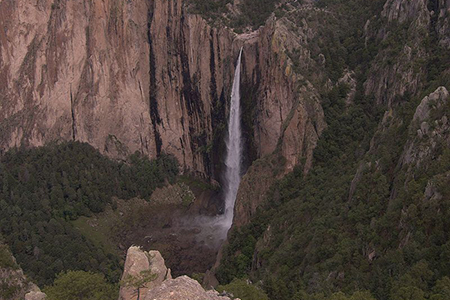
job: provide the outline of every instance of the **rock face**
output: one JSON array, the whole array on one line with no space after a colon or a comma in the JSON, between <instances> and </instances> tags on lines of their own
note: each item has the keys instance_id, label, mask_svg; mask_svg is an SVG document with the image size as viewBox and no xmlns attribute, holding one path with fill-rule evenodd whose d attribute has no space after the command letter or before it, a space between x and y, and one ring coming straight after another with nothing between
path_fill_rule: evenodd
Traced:
<instances>
[{"instance_id":1,"label":"rock face","mask_svg":"<svg viewBox=\"0 0 450 300\"><path fill-rule=\"evenodd\" d=\"M52 140L78 140L88 142L107 153L114 150L107 147L110 139L116 139L131 152L139 150L151 156L156 154L150 116L148 104L145 94L149 87L149 48L146 42L147 32L147 5L145 1L132 2L118 1L87 2L83 1L4 1L0 4L1 22L0 78L1 106L0 112L1 126L1 145L3 149L21 145L38 146Z\"/></svg>"},{"instance_id":2,"label":"rock face","mask_svg":"<svg viewBox=\"0 0 450 300\"><path fill-rule=\"evenodd\" d=\"M449 98L449 93L445 87L439 87L437 90L424 98L416 109L410 128L410 135L408 141L405 146L400 164L409 168L408 174L413 174L412 169L420 166L425 159L431 159L436 151L439 147L450 148L450 125L448 121L447 109Z\"/></svg>"},{"instance_id":3,"label":"rock face","mask_svg":"<svg viewBox=\"0 0 450 300\"><path fill-rule=\"evenodd\" d=\"M123 285L120 290L119 299L125 300L138 299L138 295L145 295L147 291L161 284L165 279L171 279L170 270L165 265L164 260L159 252L160 251L151 251L147 252L143 251L138 247L133 246L128 249L122 279ZM142 281L142 283L134 284L138 281Z\"/></svg>"},{"instance_id":4,"label":"rock face","mask_svg":"<svg viewBox=\"0 0 450 300\"><path fill-rule=\"evenodd\" d=\"M131 276L135 277L148 272L154 275L151 279L147 280L147 283L140 285L139 292L136 287L131 287L121 286L119 300L134 300L138 298L138 291L140 299L149 300L172 300L186 299L209 300L229 300L229 298L220 296L216 291L205 291L198 282L186 276L182 276L175 279L171 278L169 269L164 265L164 260L158 251L152 251L146 252L137 247L132 246L128 249L124 272L122 278L122 282Z\"/></svg>"},{"instance_id":5,"label":"rock face","mask_svg":"<svg viewBox=\"0 0 450 300\"><path fill-rule=\"evenodd\" d=\"M25 296L25 300L45 300L46 298L46 294L39 291L34 291L27 293Z\"/></svg>"},{"instance_id":6,"label":"rock face","mask_svg":"<svg viewBox=\"0 0 450 300\"><path fill-rule=\"evenodd\" d=\"M269 188L275 181L301 164L300 168L306 173L312 167L313 151L322 132L326 127L323 111L320 102L319 89L325 90L323 82L324 72L312 57L310 41L318 38L318 31L311 28L306 21L308 13L318 13L307 6L292 10L292 16L299 16L297 19L291 16L278 19L270 18L262 28L251 34L238 35L238 40L244 40L243 72L244 80L242 100L244 104L251 99L257 99L256 103L252 103L253 111L247 111L247 115L254 115L254 135L247 135L247 140L254 139L251 144L255 145L256 158L261 158L251 165L241 182L236 201L234 223L238 227L246 224L264 199ZM306 76L307 70L313 70L314 75ZM249 90L248 86L254 88ZM251 149L246 150L251 153Z\"/></svg>"},{"instance_id":7,"label":"rock face","mask_svg":"<svg viewBox=\"0 0 450 300\"><path fill-rule=\"evenodd\" d=\"M236 40L244 42L244 54L243 61L244 67L242 100L245 106L251 106L252 110L243 110L246 115L255 116L250 125L254 129L251 134L247 133L247 140L252 140L256 153L255 158L260 158L273 153L281 143L281 152L286 160L286 172L290 171L304 158L308 161L306 168L310 167L312 160L312 152L325 125L323 114L317 90L301 75L294 71L294 65L288 54L303 47L305 35L289 28L292 24L284 18L279 20L272 18L266 22L265 26L251 34L245 34L238 36ZM311 60L307 51L299 61L306 64ZM244 118L244 126L248 126ZM249 148L247 152L252 152Z\"/></svg>"},{"instance_id":8,"label":"rock face","mask_svg":"<svg viewBox=\"0 0 450 300\"><path fill-rule=\"evenodd\" d=\"M121 159L138 150L152 158L162 151L175 155L185 170L207 178L218 178L224 146L223 141L234 63L240 47L244 46L245 74L243 84L246 109L245 127L248 162L273 152L281 137L288 170L303 156L309 157L323 126L314 126L323 123L321 109L309 90L300 97L296 89L297 79L291 71L285 52L288 43L298 43L298 39L291 39L286 26L272 21L251 36L236 36L231 30L212 28L200 16L187 14L182 0L84 1L19 0L0 2L0 77L0 150L6 150L15 146L38 146L54 140L77 140L87 142L112 157Z\"/></svg>"},{"instance_id":9,"label":"rock face","mask_svg":"<svg viewBox=\"0 0 450 300\"><path fill-rule=\"evenodd\" d=\"M174 300L185 299L208 300L228 300L231 298L219 296L217 292L213 291L205 291L197 281L190 278L186 276L182 276L175 279L165 281L159 286L149 291L145 296L144 300Z\"/></svg>"},{"instance_id":10,"label":"rock face","mask_svg":"<svg viewBox=\"0 0 450 300\"><path fill-rule=\"evenodd\" d=\"M251 216L253 216L259 206L267 196L266 193L270 187L277 179L279 177L285 173L279 172L284 168L283 164L277 156L269 156L262 159L260 159L254 162L242 179L238 192L235 207L235 213L233 221L233 226L239 227L247 224L250 220Z\"/></svg>"}]
</instances>

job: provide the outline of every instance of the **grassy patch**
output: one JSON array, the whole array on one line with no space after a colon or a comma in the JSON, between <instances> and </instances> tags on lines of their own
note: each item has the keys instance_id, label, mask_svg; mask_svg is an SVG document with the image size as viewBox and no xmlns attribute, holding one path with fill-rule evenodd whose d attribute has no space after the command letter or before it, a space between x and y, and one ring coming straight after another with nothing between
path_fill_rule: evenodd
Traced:
<instances>
[{"instance_id":1,"label":"grassy patch","mask_svg":"<svg viewBox=\"0 0 450 300\"><path fill-rule=\"evenodd\" d=\"M116 246L113 241L112 234L112 229L116 222L115 220L119 217L118 213L113 211L112 209L107 209L106 211L98 216L92 217L81 217L71 223L79 230L79 231L95 245L104 249L109 253L113 254L117 254L118 250Z\"/></svg>"}]
</instances>

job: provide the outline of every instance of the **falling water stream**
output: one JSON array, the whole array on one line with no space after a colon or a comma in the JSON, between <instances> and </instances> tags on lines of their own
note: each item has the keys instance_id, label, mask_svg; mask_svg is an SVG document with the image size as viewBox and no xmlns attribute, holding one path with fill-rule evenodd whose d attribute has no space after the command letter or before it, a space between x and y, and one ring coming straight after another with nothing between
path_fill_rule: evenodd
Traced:
<instances>
[{"instance_id":1,"label":"falling water stream","mask_svg":"<svg viewBox=\"0 0 450 300\"><path fill-rule=\"evenodd\" d=\"M231 96L230 113L228 123L228 134L226 140L227 151L225 160L224 193L225 204L224 219L222 226L228 231L232 224L234 212L234 207L241 178L242 144L241 120L240 101L240 84L241 64L242 48L241 48L236 66Z\"/></svg>"},{"instance_id":2,"label":"falling water stream","mask_svg":"<svg viewBox=\"0 0 450 300\"><path fill-rule=\"evenodd\" d=\"M223 183L224 213L215 217L207 216L196 216L194 219L190 217L182 219L180 225L187 230L195 228L200 229L196 236L197 242L214 247L219 247L226 238L233 221L234 207L242 173L242 169L241 165L243 148L242 143L241 120L240 97L240 86L241 64L242 48L237 61L231 96L230 112L228 122L228 130L225 142L226 146L225 168L224 172Z\"/></svg>"}]
</instances>

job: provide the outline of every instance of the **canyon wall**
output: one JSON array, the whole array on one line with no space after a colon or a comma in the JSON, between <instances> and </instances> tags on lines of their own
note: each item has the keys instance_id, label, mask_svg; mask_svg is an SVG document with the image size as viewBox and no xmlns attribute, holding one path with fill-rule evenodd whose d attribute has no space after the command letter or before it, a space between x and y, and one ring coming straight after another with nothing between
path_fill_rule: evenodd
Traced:
<instances>
[{"instance_id":1,"label":"canyon wall","mask_svg":"<svg viewBox=\"0 0 450 300\"><path fill-rule=\"evenodd\" d=\"M56 140L76 140L90 143L104 153L114 158L122 159L138 150L151 158L163 151L176 156L184 171L208 178L218 178L224 149L223 143L234 63L240 48L244 45L244 68L243 91L247 107L244 124L246 134L247 166L256 158L272 153L279 145L287 161L286 169L290 170L304 155L310 161L312 149L323 126L321 108L314 96L299 98L296 86L296 79L289 67L281 40L286 39L276 22L270 22L264 27L250 35L237 35L227 28L213 28L200 16L187 13L182 0L127 1L123 0L86 1L10 0L0 2L0 151L19 146L39 146Z\"/></svg>"}]
</instances>

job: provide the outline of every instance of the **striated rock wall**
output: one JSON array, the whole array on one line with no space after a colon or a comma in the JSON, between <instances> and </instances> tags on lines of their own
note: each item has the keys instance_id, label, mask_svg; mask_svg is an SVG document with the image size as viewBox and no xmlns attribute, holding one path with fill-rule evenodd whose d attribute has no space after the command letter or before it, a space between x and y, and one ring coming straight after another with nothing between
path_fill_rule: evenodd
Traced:
<instances>
[{"instance_id":1,"label":"striated rock wall","mask_svg":"<svg viewBox=\"0 0 450 300\"><path fill-rule=\"evenodd\" d=\"M290 171L300 162L301 158L306 158L310 167L312 156L312 152L321 133L325 126L323 114L317 90L299 74L293 70L293 63L288 54L289 52L302 47L303 39L297 32L289 28L290 24L284 19L271 18L267 21L265 26L252 34L243 34L236 38L244 42L243 73L244 92L242 96L244 104L250 99L253 111L246 111L253 119L251 123L253 127L251 139L256 151L255 158L264 157L279 149L286 160L286 172ZM299 60L310 60L308 56ZM254 87L250 91L246 86Z\"/></svg>"},{"instance_id":2,"label":"striated rock wall","mask_svg":"<svg viewBox=\"0 0 450 300\"><path fill-rule=\"evenodd\" d=\"M381 28L375 28L368 26L368 31L376 31L375 35L378 43L387 45L381 48L369 71L368 77L365 83L365 91L366 95L373 95L377 104L386 104L390 106L394 101L396 96L401 96L407 93L414 94L423 87L423 83L426 73L424 62L428 55L423 42L424 37L428 36L430 23L430 13L427 7L427 1L423 0L406 1L400 0L387 0L380 15L383 22ZM404 28L409 26L408 31Z\"/></svg>"},{"instance_id":3,"label":"striated rock wall","mask_svg":"<svg viewBox=\"0 0 450 300\"><path fill-rule=\"evenodd\" d=\"M199 16L186 14L181 0L152 1L151 14L151 22L149 31L150 61L150 93L149 97L151 118L155 134L155 143L157 152L162 150L175 155L182 165L193 171L210 175L214 173L213 163L219 164L219 158L214 156L219 150L218 140L213 140L215 132L218 138L220 132L214 131L218 126L224 124L226 104L230 93L231 79L234 68L233 64L235 55L238 49L232 46L233 36L229 30L212 28Z\"/></svg>"},{"instance_id":4,"label":"striated rock wall","mask_svg":"<svg viewBox=\"0 0 450 300\"><path fill-rule=\"evenodd\" d=\"M276 22L270 22L250 37L237 36L228 28L211 28L200 16L186 14L182 0L127 1L123 0L83 1L20 0L0 2L0 114L0 150L6 150L15 146L38 146L54 140L80 140L91 144L112 157L121 159L138 150L152 158L162 151L175 155L185 170L205 177L216 178L220 170L228 103L235 58L240 47L244 44L246 98L248 116L245 123L249 165L251 161L274 151L286 127L288 132L282 144L289 168L296 164L303 154L304 144L313 145L320 131L311 127L313 117L303 103L299 104L294 78L286 65L281 39L280 30ZM295 111L291 124L287 126L291 111ZM311 143L305 135L314 137ZM314 109L320 110L318 103Z\"/></svg>"},{"instance_id":5,"label":"striated rock wall","mask_svg":"<svg viewBox=\"0 0 450 300\"><path fill-rule=\"evenodd\" d=\"M149 65L149 47L146 41L148 4L144 1L129 2L125 1L34 1L23 0L19 1L3 1L0 5L1 22L0 79L0 129L2 149L20 145L38 146L50 141L60 139L66 140L73 139L88 142L108 154L107 140L115 138L131 152L138 150L151 156L156 154L150 117L148 113Z\"/></svg>"},{"instance_id":6,"label":"striated rock wall","mask_svg":"<svg viewBox=\"0 0 450 300\"><path fill-rule=\"evenodd\" d=\"M319 89L326 90L323 86L318 87L307 79L312 78L316 85L325 74L311 57L308 40L312 40L317 32L309 28L308 23L303 19L299 26L289 16L277 19L271 17L262 28L252 34L245 34L238 36L238 40L245 40L243 62L243 99L244 107L249 98L258 99L252 103L253 111L247 112L247 116L254 116L252 122L253 126L252 135L245 140L254 140L251 144L255 146L256 158L260 158L252 164L243 178L237 196L233 224L238 227L247 224L257 208L265 198L268 190L275 181L294 169L298 164L305 174L312 167L313 153L320 136L326 125L320 101ZM295 66L292 57L292 53L298 53ZM245 89L247 85L255 88L253 90ZM307 78L305 73L315 73ZM251 149L247 149L247 153L252 153Z\"/></svg>"}]
</instances>

